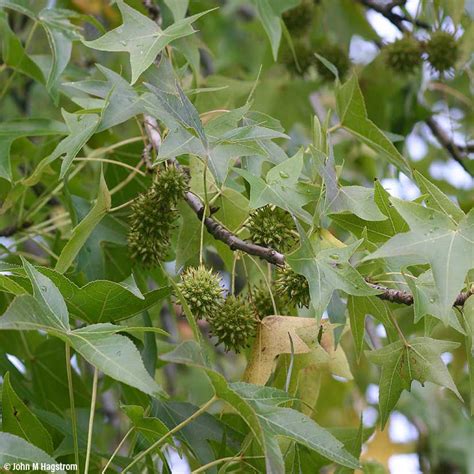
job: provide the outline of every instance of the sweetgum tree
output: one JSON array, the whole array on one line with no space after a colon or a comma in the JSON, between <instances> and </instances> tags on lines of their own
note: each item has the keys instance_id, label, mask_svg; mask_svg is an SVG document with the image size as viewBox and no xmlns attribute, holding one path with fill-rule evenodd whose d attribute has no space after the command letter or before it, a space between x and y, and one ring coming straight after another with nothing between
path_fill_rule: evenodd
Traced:
<instances>
[{"instance_id":1,"label":"sweetgum tree","mask_svg":"<svg viewBox=\"0 0 474 474\"><path fill-rule=\"evenodd\" d=\"M56 467L61 472L260 472L265 473L368 472L474 473L472 414L474 410L474 217L471 70L473 36L472 7L462 1L292 0L177 1L0 0L1 61L0 70L0 345L1 401L0 464L6 472L17 462L76 465ZM399 467L395 455L408 452L417 468ZM400 419L416 434L407 439L396 437Z\"/></svg>"}]
</instances>

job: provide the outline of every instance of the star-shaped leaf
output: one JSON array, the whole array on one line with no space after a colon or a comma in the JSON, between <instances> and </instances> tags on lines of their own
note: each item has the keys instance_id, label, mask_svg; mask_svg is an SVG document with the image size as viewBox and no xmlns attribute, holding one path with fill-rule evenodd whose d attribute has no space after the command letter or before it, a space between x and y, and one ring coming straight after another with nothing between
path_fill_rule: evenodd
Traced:
<instances>
[{"instance_id":1,"label":"star-shaped leaf","mask_svg":"<svg viewBox=\"0 0 474 474\"><path fill-rule=\"evenodd\" d=\"M461 399L460 395L447 369L440 356L444 352L456 349L460 344L452 342L437 340L425 337L417 337L407 343L403 341L397 341L378 350L365 352L370 361L381 366L380 397L379 406L381 418L381 426L384 427L390 413L398 401L403 390L410 391L412 382L416 380L423 384L427 381L443 386L449 389Z\"/></svg>"},{"instance_id":2,"label":"star-shaped leaf","mask_svg":"<svg viewBox=\"0 0 474 474\"><path fill-rule=\"evenodd\" d=\"M362 242L361 240L347 246L334 246L328 242L323 243L318 234L313 235L310 239L300 232L302 239L301 247L287 257L287 262L295 272L305 276L308 281L312 305L316 312L317 318L321 317L329 302L334 291L338 289L350 294L358 296L367 296L379 293L367 285L363 278L349 262L350 258Z\"/></svg>"},{"instance_id":3,"label":"star-shaped leaf","mask_svg":"<svg viewBox=\"0 0 474 474\"><path fill-rule=\"evenodd\" d=\"M385 242L398 233L407 232L408 226L394 207L390 204L390 195L377 180L374 187L374 198L375 202L384 215L389 218L382 221L369 221L361 218L353 214L333 214L329 217L339 225L353 234L358 238L362 238L365 229L366 231L366 239L373 245L379 244Z\"/></svg>"},{"instance_id":4,"label":"star-shaped leaf","mask_svg":"<svg viewBox=\"0 0 474 474\"><path fill-rule=\"evenodd\" d=\"M439 310L439 295L434 282L432 271L428 270L415 278L408 272L404 273L405 279L414 297L414 322L416 323L427 315L440 319ZM453 308L450 308L449 317L449 325L464 335L464 331L459 321ZM430 323L431 326L435 325L438 321L434 321L434 325Z\"/></svg>"},{"instance_id":5,"label":"star-shaped leaf","mask_svg":"<svg viewBox=\"0 0 474 474\"><path fill-rule=\"evenodd\" d=\"M23 182L30 187L38 182L45 168L57 159L63 157L59 179L61 179L65 176L75 157L95 132L100 121L100 117L96 114L84 114L82 115L70 113L64 110L62 110L63 117L69 130L69 135L62 140L56 147L52 153L41 161L31 176Z\"/></svg>"},{"instance_id":6,"label":"star-shaped leaf","mask_svg":"<svg viewBox=\"0 0 474 474\"><path fill-rule=\"evenodd\" d=\"M268 204L273 204L287 210L298 218L308 223L312 223L312 215L302 208L315 197L311 188L305 186L304 183L298 182L303 166L303 150L300 150L292 157L271 169L267 174L265 180L256 176L244 169L235 169L237 173L244 177L250 186L250 208L254 209L262 207Z\"/></svg>"},{"instance_id":7,"label":"star-shaped leaf","mask_svg":"<svg viewBox=\"0 0 474 474\"><path fill-rule=\"evenodd\" d=\"M71 99L83 108L89 108L93 99L95 107L105 108L102 112L101 120L97 132L103 131L126 121L130 118L144 112L144 107L139 95L135 90L123 77L111 70L99 64L95 64L97 68L105 77L107 81L89 80L67 83L66 82L65 86L101 99L84 98L83 96L72 95Z\"/></svg>"},{"instance_id":8,"label":"star-shaped leaf","mask_svg":"<svg viewBox=\"0 0 474 474\"><path fill-rule=\"evenodd\" d=\"M372 254L368 256L365 260L380 258L403 256L413 256L413 264L422 263L430 263L436 287L439 297L438 314L447 325L449 320L452 306L458 293L462 290L465 278L469 270L474 268L474 209L457 224L449 216L436 210L427 208L413 202L407 202L392 198L392 203L408 224L410 228L409 232L396 235Z\"/></svg>"},{"instance_id":9,"label":"star-shaped leaf","mask_svg":"<svg viewBox=\"0 0 474 474\"><path fill-rule=\"evenodd\" d=\"M159 52L175 39L190 35L195 32L191 24L207 12L203 12L181 20L163 30L153 21L128 5L122 0L116 0L122 15L123 24L94 41L84 41L84 44L92 48L104 51L123 52L129 52L132 72L132 85L136 82L140 76L155 60Z\"/></svg>"},{"instance_id":10,"label":"star-shaped leaf","mask_svg":"<svg viewBox=\"0 0 474 474\"><path fill-rule=\"evenodd\" d=\"M447 196L435 185L429 180L422 175L422 174L415 170L414 176L421 191L427 196L424 200L428 207L438 210L446 214L456 222L458 222L463 219L465 215L463 211Z\"/></svg>"},{"instance_id":11,"label":"star-shaped leaf","mask_svg":"<svg viewBox=\"0 0 474 474\"><path fill-rule=\"evenodd\" d=\"M20 120L4 121L0 130L0 177L13 182L13 178L10 160L10 151L13 141L19 138L29 136L34 136L63 135L67 133L67 127L61 122L43 119L28 119L24 120Z\"/></svg>"},{"instance_id":12,"label":"star-shaped leaf","mask_svg":"<svg viewBox=\"0 0 474 474\"><path fill-rule=\"evenodd\" d=\"M325 185L325 199L324 212L336 214L345 213L350 213L354 214L360 218L369 221L385 221L387 218L379 209L374 201L374 191L368 188L360 186L339 186L336 171L334 158L331 147L329 156L327 160L324 154L312 147L312 152L316 165Z\"/></svg>"}]
</instances>

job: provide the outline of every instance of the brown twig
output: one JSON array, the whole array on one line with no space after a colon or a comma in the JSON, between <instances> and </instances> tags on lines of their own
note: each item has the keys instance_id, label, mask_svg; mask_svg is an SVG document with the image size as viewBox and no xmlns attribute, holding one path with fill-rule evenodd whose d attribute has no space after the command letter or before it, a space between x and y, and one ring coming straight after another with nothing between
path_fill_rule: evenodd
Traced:
<instances>
[{"instance_id":1,"label":"brown twig","mask_svg":"<svg viewBox=\"0 0 474 474\"><path fill-rule=\"evenodd\" d=\"M393 24L401 31L406 31L406 28L403 22L411 23L421 28L425 29L429 29L432 27L427 23L417 19L412 19L393 12L393 8L397 6L399 2L392 2L388 4L383 5L374 0L356 0L360 3L366 7L371 9L381 14L386 18Z\"/></svg>"},{"instance_id":2,"label":"brown twig","mask_svg":"<svg viewBox=\"0 0 474 474\"><path fill-rule=\"evenodd\" d=\"M471 174L464 160L464 156L458 146L456 146L454 142L450 140L449 136L447 134L439 125L434 119L433 117L428 117L430 118L425 119L425 123L426 123L437 140L450 154L452 158L460 164L467 173Z\"/></svg>"},{"instance_id":3,"label":"brown twig","mask_svg":"<svg viewBox=\"0 0 474 474\"><path fill-rule=\"evenodd\" d=\"M284 265L284 255L273 249L257 245L253 243L245 241L239 238L211 217L204 217L204 224L207 230L214 238L223 242L232 250L238 250L251 255L259 257L275 265L281 266ZM200 198L191 192L187 192L185 196L185 200L201 221L205 207Z\"/></svg>"},{"instance_id":4,"label":"brown twig","mask_svg":"<svg viewBox=\"0 0 474 474\"><path fill-rule=\"evenodd\" d=\"M402 290L390 289L380 285L373 283L368 282L369 285L375 289L382 291L381 295L377 295L380 299L385 300L392 302L397 303L408 305L412 305L414 301L413 295L407 292ZM457 297L454 303L454 306L463 306L465 302L474 292L474 288L472 288L465 292L461 292Z\"/></svg>"},{"instance_id":5,"label":"brown twig","mask_svg":"<svg viewBox=\"0 0 474 474\"><path fill-rule=\"evenodd\" d=\"M285 265L285 256L281 253L271 248L258 245L241 239L227 229L220 223L210 216L204 217L204 224L208 232L216 239L223 242L232 250L238 250L250 255L256 256L272 264L279 266ZM373 287L381 292L377 296L381 299L396 303L408 305L412 305L414 301L413 297L410 293L400 290L392 289L373 283L368 282L369 286ZM184 199L196 215L199 220L202 220L205 207L200 198L195 194L188 190L185 194ZM462 306L469 296L474 293L474 289L459 294L454 304L457 306ZM153 136L160 136L159 132L149 135L149 140L153 145Z\"/></svg>"},{"instance_id":6,"label":"brown twig","mask_svg":"<svg viewBox=\"0 0 474 474\"><path fill-rule=\"evenodd\" d=\"M200 220L204 219L204 224L207 230L215 239L223 242L232 250L238 250L250 255L256 256L272 264L279 266L285 265L285 258L283 254L271 248L258 245L241 239L227 229L220 223L210 216L204 217L205 207L200 198L195 194L190 191L185 193L185 200ZM372 283L367 283L371 286L381 292L378 297L384 300L409 305L413 305L413 296L406 292L399 290L391 289ZM161 135L158 124L155 118L145 114L145 129L152 146L157 153L161 145ZM411 21L399 15L385 9L377 5L371 0L358 0L363 4L381 13L393 22L396 22L400 24L399 28L404 28L403 21ZM465 293L461 293L456 300L455 305L462 305L473 292L471 290ZM144 5L148 10L151 16L155 21L159 21L159 13L155 16L150 9L151 1L143 0Z\"/></svg>"}]
</instances>

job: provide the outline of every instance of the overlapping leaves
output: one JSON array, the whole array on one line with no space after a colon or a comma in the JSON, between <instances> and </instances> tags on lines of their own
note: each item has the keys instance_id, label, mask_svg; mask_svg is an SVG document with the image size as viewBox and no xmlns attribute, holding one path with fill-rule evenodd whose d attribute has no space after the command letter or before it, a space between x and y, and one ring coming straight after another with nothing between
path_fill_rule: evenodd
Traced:
<instances>
[{"instance_id":1,"label":"overlapping leaves","mask_svg":"<svg viewBox=\"0 0 474 474\"><path fill-rule=\"evenodd\" d=\"M189 341L181 344L172 352L162 356L164 360L198 367L204 370L214 389L216 396L224 401L237 411L245 421L255 437L265 455L267 468L276 474L285 473L282 455L279 447L275 440L275 436L280 436L292 439L320 453L328 459L345 466L355 468L359 465L357 460L344 449L342 444L327 431L303 414L290 408L283 408L276 405L275 399L281 399L283 392L272 388L262 389L244 384L228 384L222 375L213 370L206 362L198 344L193 341Z\"/></svg>"},{"instance_id":2,"label":"overlapping leaves","mask_svg":"<svg viewBox=\"0 0 474 474\"><path fill-rule=\"evenodd\" d=\"M372 259L393 257L409 255L412 259L412 263L430 263L436 288L439 295L438 315L447 323L457 296L464 286L464 282L468 271L474 267L474 210L472 210L457 223L452 217L434 209L427 208L418 203L407 202L392 198L392 202L395 208L408 224L410 228L409 232L401 233L394 236L380 248L365 259Z\"/></svg>"},{"instance_id":3,"label":"overlapping leaves","mask_svg":"<svg viewBox=\"0 0 474 474\"><path fill-rule=\"evenodd\" d=\"M126 328L111 324L97 324L74 330L69 326L69 316L66 303L58 289L51 280L42 274L25 260L24 267L33 288L33 295L26 294L16 297L10 306L0 319L0 330L42 330L67 342L90 363L109 376L117 380L135 387L146 393L155 396L161 394L161 388L150 376L144 366L140 355L137 349L130 339L117 333L126 330Z\"/></svg>"},{"instance_id":4,"label":"overlapping leaves","mask_svg":"<svg viewBox=\"0 0 474 474\"><path fill-rule=\"evenodd\" d=\"M179 38L193 34L196 30L190 25L205 13L201 13L175 22L164 31L153 21L122 1L118 0L117 3L122 14L123 24L95 40L85 42L86 46L103 51L122 52L128 52L130 56L130 63L132 71L131 84L136 82L140 76L155 60L160 51L173 41Z\"/></svg>"}]
</instances>

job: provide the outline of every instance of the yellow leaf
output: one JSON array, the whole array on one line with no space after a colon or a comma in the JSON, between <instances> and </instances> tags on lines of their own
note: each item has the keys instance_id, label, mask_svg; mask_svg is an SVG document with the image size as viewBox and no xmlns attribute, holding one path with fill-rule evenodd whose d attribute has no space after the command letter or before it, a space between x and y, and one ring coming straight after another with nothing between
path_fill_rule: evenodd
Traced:
<instances>
[{"instance_id":1,"label":"yellow leaf","mask_svg":"<svg viewBox=\"0 0 474 474\"><path fill-rule=\"evenodd\" d=\"M276 357L281 354L299 354L311 352L308 346L297 333L296 329L305 329L308 331L317 332L319 325L315 318L304 318L288 316L268 316L262 320L258 328L256 338L244 376L244 381L250 383L264 385L271 375Z\"/></svg>"}]
</instances>

